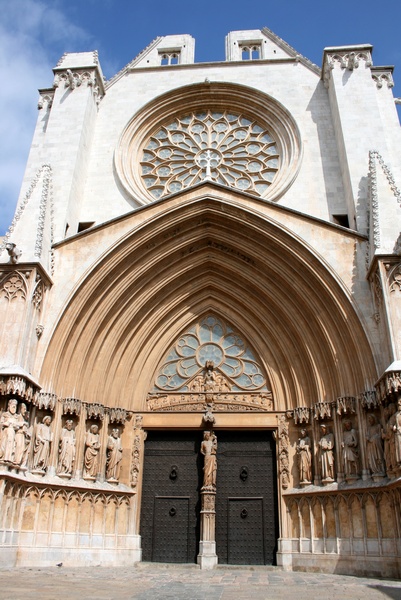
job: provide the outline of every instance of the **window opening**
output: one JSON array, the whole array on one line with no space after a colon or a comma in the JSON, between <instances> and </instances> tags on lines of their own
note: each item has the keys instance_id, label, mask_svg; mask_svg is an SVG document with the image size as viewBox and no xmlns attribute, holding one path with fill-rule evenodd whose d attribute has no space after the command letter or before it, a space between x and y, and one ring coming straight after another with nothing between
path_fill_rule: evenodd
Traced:
<instances>
[{"instance_id":1,"label":"window opening","mask_svg":"<svg viewBox=\"0 0 401 600\"><path fill-rule=\"evenodd\" d=\"M349 222L348 215L346 214L339 214L337 215L332 215L333 221L336 224L344 227L349 228Z\"/></svg>"},{"instance_id":2,"label":"window opening","mask_svg":"<svg viewBox=\"0 0 401 600\"><path fill-rule=\"evenodd\" d=\"M94 225L96 223L94 222L79 222L77 232L79 233L84 231L88 229Z\"/></svg>"},{"instance_id":3,"label":"window opening","mask_svg":"<svg viewBox=\"0 0 401 600\"><path fill-rule=\"evenodd\" d=\"M176 50L174 51L164 52L160 54L160 62L161 66L170 65L178 65L180 62L180 52Z\"/></svg>"}]
</instances>

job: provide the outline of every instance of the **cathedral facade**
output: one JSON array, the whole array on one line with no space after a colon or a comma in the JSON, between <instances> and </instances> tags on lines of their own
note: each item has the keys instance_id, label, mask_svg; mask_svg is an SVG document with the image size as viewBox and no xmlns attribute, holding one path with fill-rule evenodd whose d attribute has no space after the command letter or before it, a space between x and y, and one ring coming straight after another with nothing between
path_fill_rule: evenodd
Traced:
<instances>
[{"instance_id":1,"label":"cathedral facade","mask_svg":"<svg viewBox=\"0 0 401 600\"><path fill-rule=\"evenodd\" d=\"M188 35L158 37L110 81L104 79L96 52L65 54L54 69L53 86L40 91L37 124L15 217L0 247L0 516L0 564L9 566L88 565L131 565L139 561L197 563L204 569L219 564L277 564L289 569L399 577L401 573L401 199L400 128L393 95L392 67L374 66L370 44L326 48L319 68L267 29L228 33L225 62L194 63L194 39Z\"/></svg>"}]
</instances>

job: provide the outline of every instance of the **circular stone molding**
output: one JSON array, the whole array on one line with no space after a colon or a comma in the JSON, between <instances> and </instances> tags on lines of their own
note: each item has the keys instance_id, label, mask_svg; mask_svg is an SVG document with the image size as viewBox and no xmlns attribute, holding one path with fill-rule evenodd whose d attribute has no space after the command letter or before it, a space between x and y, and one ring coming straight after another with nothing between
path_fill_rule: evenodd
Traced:
<instances>
[{"instance_id":1,"label":"circular stone molding","mask_svg":"<svg viewBox=\"0 0 401 600\"><path fill-rule=\"evenodd\" d=\"M172 91L158 98L146 106L132 118L122 133L115 155L115 166L119 179L129 195L141 204L146 204L204 181L209 181L270 200L277 200L293 182L299 170L301 159L301 139L296 123L283 106L269 96L244 86L214 83L192 85Z\"/></svg>"}]
</instances>

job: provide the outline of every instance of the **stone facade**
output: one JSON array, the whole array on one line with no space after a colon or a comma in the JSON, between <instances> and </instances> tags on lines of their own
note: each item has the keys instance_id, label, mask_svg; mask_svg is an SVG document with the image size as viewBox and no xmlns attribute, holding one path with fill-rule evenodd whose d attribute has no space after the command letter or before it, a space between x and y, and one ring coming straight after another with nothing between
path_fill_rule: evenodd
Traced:
<instances>
[{"instance_id":1,"label":"stone facade","mask_svg":"<svg viewBox=\"0 0 401 600\"><path fill-rule=\"evenodd\" d=\"M38 120L16 214L0 249L0 428L0 565L129 564L141 560L141 493L148 430L219 431L232 429L274 431L276 441L278 530L276 563L287 568L400 576L401 376L401 198L400 129L392 91L392 68L374 66L371 45L325 48L320 69L267 29L228 33L225 62L195 64L193 38L188 35L158 37L111 80L105 82L96 52L65 54L54 69L53 86L39 91ZM214 567L220 554L213 535L220 518L213 499L219 495L218 454L216 483L202 487L202 515L198 562L205 568ZM242 467L240 478L248 478L248 467Z\"/></svg>"}]
</instances>

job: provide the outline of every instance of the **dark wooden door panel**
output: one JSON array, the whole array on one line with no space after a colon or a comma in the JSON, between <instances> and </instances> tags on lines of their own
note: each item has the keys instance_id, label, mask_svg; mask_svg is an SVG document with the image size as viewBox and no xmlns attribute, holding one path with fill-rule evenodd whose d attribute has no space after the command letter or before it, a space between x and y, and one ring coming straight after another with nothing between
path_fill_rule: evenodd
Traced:
<instances>
[{"instance_id":1,"label":"dark wooden door panel","mask_svg":"<svg viewBox=\"0 0 401 600\"><path fill-rule=\"evenodd\" d=\"M229 498L242 498L251 501L256 498L261 498L260 502L251 506L252 522L260 521L263 540L263 564L273 564L275 560L275 553L277 537L277 500L275 458L275 443L272 438L271 432L261 431L246 431L242 432L218 431L217 474L216 517L216 547L219 563L226 564L233 561L237 564L236 551L233 546L235 539L241 545L241 535L236 530L238 526L242 530L247 531L246 523L230 518L230 509ZM255 544L260 534L255 532L249 535L249 540L255 535ZM250 556L248 564L260 564ZM251 545L251 541L244 540L244 543ZM253 513L259 509L259 516Z\"/></svg>"},{"instance_id":2,"label":"dark wooden door panel","mask_svg":"<svg viewBox=\"0 0 401 600\"><path fill-rule=\"evenodd\" d=\"M264 555L264 534L263 511L263 498L228 498L228 564L234 564L251 565L264 564L265 560Z\"/></svg>"},{"instance_id":3,"label":"dark wooden door panel","mask_svg":"<svg viewBox=\"0 0 401 600\"><path fill-rule=\"evenodd\" d=\"M190 498L173 497L156 497L154 510L153 544L152 561L157 562L187 563L188 559L189 527L189 512Z\"/></svg>"},{"instance_id":4,"label":"dark wooden door panel","mask_svg":"<svg viewBox=\"0 0 401 600\"><path fill-rule=\"evenodd\" d=\"M191 431L189 432L149 432L145 445L145 452L141 518L142 555L144 561L167 562L195 562L198 551L200 527L199 517L200 511L200 492L202 472L202 466L200 452L200 433ZM178 514L171 516L169 511L174 507ZM185 534L187 538L186 542L182 541ZM186 556L183 549L186 545Z\"/></svg>"}]
</instances>

